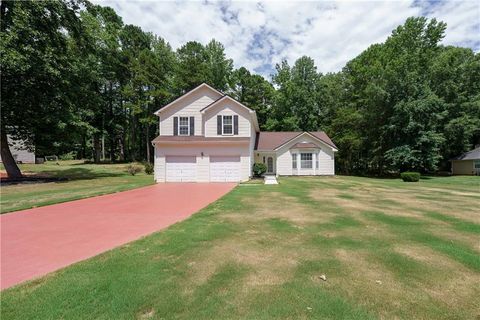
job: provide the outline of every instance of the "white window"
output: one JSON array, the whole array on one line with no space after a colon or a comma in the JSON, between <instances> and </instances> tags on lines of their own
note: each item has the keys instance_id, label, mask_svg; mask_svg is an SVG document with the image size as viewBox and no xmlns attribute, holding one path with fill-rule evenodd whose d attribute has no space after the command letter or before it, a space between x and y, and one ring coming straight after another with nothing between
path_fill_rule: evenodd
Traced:
<instances>
[{"instance_id":1,"label":"white window","mask_svg":"<svg viewBox=\"0 0 480 320\"><path fill-rule=\"evenodd\" d=\"M312 153L302 153L300 154L301 158L301 168L304 169L312 169L312 162L313 156L312 158Z\"/></svg>"},{"instance_id":2,"label":"white window","mask_svg":"<svg viewBox=\"0 0 480 320\"><path fill-rule=\"evenodd\" d=\"M223 118L223 124L222 128L223 128L222 134L225 135L232 135L233 133L233 116L231 115L224 115Z\"/></svg>"},{"instance_id":3,"label":"white window","mask_svg":"<svg viewBox=\"0 0 480 320\"><path fill-rule=\"evenodd\" d=\"M319 154L320 153L316 154L316 164L315 168L318 169L319 169Z\"/></svg>"},{"instance_id":4,"label":"white window","mask_svg":"<svg viewBox=\"0 0 480 320\"><path fill-rule=\"evenodd\" d=\"M474 168L476 169L480 169L480 160L474 160Z\"/></svg>"},{"instance_id":5,"label":"white window","mask_svg":"<svg viewBox=\"0 0 480 320\"><path fill-rule=\"evenodd\" d=\"M178 123L179 128L178 129L179 135L189 135L190 133L189 117L179 117L179 125Z\"/></svg>"},{"instance_id":6,"label":"white window","mask_svg":"<svg viewBox=\"0 0 480 320\"><path fill-rule=\"evenodd\" d=\"M293 169L297 169L297 154L293 153L292 154L292 167Z\"/></svg>"}]
</instances>

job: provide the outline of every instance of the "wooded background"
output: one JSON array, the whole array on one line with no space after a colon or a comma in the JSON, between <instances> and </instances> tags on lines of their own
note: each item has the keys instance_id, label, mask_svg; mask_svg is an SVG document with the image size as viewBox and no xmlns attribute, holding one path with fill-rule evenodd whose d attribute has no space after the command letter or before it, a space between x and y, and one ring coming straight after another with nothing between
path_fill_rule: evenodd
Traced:
<instances>
[{"instance_id":1,"label":"wooded background","mask_svg":"<svg viewBox=\"0 0 480 320\"><path fill-rule=\"evenodd\" d=\"M447 26L441 22L421 17L412 17L395 29L385 42L372 45L346 65L340 72L323 74L318 71L312 58L305 56L290 64L287 60L278 65L270 80L243 68L235 69L232 60L226 57L223 45L214 39L205 45L191 40L175 50L159 35L145 32L135 25L125 25L113 9L78 0L62 1L1 1L1 115L2 159L9 156L5 147L6 135L23 140L35 149L37 155L58 155L100 161L102 139L106 150L106 158L113 161L153 161L153 150L150 142L158 133L158 119L152 113L203 81L226 93L256 111L261 129L267 131L324 130L340 148L336 158L338 172L349 174L379 174L407 170L429 172L448 169L448 159L470 149L480 142L480 55L467 48L440 45ZM13 175L12 168L6 168Z\"/></svg>"}]
</instances>

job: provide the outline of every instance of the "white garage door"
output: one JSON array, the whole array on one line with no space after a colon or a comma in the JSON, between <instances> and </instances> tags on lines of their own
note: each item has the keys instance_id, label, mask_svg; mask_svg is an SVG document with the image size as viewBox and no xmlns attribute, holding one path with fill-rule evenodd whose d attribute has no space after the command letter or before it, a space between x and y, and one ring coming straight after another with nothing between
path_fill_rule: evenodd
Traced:
<instances>
[{"instance_id":1,"label":"white garage door","mask_svg":"<svg viewBox=\"0 0 480 320\"><path fill-rule=\"evenodd\" d=\"M166 156L166 181L171 182L196 182L196 156Z\"/></svg>"},{"instance_id":2,"label":"white garage door","mask_svg":"<svg viewBox=\"0 0 480 320\"><path fill-rule=\"evenodd\" d=\"M210 156L210 181L215 182L233 182L240 181L240 156Z\"/></svg>"}]
</instances>

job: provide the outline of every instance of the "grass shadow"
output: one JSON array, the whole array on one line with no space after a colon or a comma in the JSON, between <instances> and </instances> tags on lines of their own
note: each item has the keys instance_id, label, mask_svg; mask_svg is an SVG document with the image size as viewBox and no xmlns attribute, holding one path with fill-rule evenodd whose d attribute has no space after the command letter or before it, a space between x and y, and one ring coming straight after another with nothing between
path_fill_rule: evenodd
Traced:
<instances>
[{"instance_id":1,"label":"grass shadow","mask_svg":"<svg viewBox=\"0 0 480 320\"><path fill-rule=\"evenodd\" d=\"M99 178L118 177L125 176L127 173L122 172L102 171L81 167L83 168L72 168L61 170L45 170L40 172L40 174L50 176L48 177L64 178L70 180L90 180Z\"/></svg>"}]
</instances>

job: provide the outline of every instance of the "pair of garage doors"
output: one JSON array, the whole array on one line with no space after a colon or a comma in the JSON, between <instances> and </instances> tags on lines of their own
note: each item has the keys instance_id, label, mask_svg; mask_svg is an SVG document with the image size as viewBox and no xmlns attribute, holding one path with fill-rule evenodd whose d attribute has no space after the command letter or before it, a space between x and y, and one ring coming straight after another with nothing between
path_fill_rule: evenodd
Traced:
<instances>
[{"instance_id":1,"label":"pair of garage doors","mask_svg":"<svg viewBox=\"0 0 480 320\"><path fill-rule=\"evenodd\" d=\"M166 182L190 182L203 181L207 180L213 182L233 182L240 181L240 156L210 156L210 160L207 168L200 168L201 165L197 165L196 156L166 156ZM208 171L208 177L206 174Z\"/></svg>"}]
</instances>

